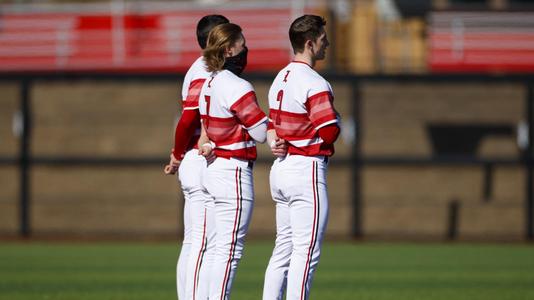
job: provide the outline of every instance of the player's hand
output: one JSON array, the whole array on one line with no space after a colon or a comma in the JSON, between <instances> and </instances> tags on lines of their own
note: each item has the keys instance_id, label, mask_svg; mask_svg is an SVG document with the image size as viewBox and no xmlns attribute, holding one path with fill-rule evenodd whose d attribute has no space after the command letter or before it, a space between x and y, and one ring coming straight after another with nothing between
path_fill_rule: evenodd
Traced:
<instances>
[{"instance_id":1,"label":"player's hand","mask_svg":"<svg viewBox=\"0 0 534 300\"><path fill-rule=\"evenodd\" d=\"M205 143L199 147L199 155L200 155L204 156L208 163L209 164L210 164L216 159L215 154L213 150L213 145L210 143Z\"/></svg>"},{"instance_id":2,"label":"player's hand","mask_svg":"<svg viewBox=\"0 0 534 300\"><path fill-rule=\"evenodd\" d=\"M170 160L169 164L165 166L164 171L165 174L168 175L175 175L178 170L181 161L175 158L172 152L170 155Z\"/></svg>"},{"instance_id":3,"label":"player's hand","mask_svg":"<svg viewBox=\"0 0 534 300\"><path fill-rule=\"evenodd\" d=\"M167 175L172 175L176 174L176 173L178 169L170 165L166 165L164 168L164 174Z\"/></svg>"},{"instance_id":4,"label":"player's hand","mask_svg":"<svg viewBox=\"0 0 534 300\"><path fill-rule=\"evenodd\" d=\"M198 154L204 156L204 157L208 157L211 153L212 151L213 153L213 148L211 144L209 143L205 143L201 145L200 145L198 150Z\"/></svg>"},{"instance_id":5,"label":"player's hand","mask_svg":"<svg viewBox=\"0 0 534 300\"><path fill-rule=\"evenodd\" d=\"M277 157L282 157L286 156L288 147L286 142L284 139L276 138L275 140L271 142L271 152Z\"/></svg>"}]
</instances>

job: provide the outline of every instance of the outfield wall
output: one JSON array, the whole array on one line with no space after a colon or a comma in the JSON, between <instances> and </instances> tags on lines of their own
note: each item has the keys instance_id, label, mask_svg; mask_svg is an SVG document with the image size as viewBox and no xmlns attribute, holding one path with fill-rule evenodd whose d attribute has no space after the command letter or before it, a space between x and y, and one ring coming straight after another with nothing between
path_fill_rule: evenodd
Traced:
<instances>
[{"instance_id":1,"label":"outfield wall","mask_svg":"<svg viewBox=\"0 0 534 300\"><path fill-rule=\"evenodd\" d=\"M34 81L30 94L33 113L31 155L39 158L68 157L139 158L154 157L161 158L161 164L127 165L37 163L30 168L31 190L30 222L33 236L62 237L76 237L173 238L180 234L182 198L175 178L163 176L162 169L172 143L174 124L180 108L177 100L181 83L178 75L176 81L115 80ZM450 227L449 208L452 200L460 204L457 222L457 239L520 240L525 237L525 169L517 162L521 154L515 131L512 135L489 135L482 138L472 159L509 159L511 163L491 165L489 193L487 170L480 164L427 164L369 163L357 168L360 175L361 225L363 237L386 239L446 239ZM409 157L431 160L436 155L428 136L428 124L508 124L515 129L525 116L525 87L518 83L425 83L416 81L412 82L381 81L377 82L360 82L360 114L358 146L363 158L384 157ZM337 151L329 170L330 220L328 229L330 237L349 238L353 235L354 215L354 170L349 161L354 147L351 131L352 105L355 101L351 82L334 79L335 104L344 121L344 132L336 146ZM274 205L269 196L268 175L270 155L264 145L259 145L259 161L255 168L256 205L251 226L251 236L272 238L274 233ZM0 164L0 236L15 236L19 229L19 171L14 164ZM12 134L12 118L19 105L19 83L10 81L0 84L0 157L17 157L18 141ZM269 81L258 79L252 81L265 112Z\"/></svg>"}]
</instances>

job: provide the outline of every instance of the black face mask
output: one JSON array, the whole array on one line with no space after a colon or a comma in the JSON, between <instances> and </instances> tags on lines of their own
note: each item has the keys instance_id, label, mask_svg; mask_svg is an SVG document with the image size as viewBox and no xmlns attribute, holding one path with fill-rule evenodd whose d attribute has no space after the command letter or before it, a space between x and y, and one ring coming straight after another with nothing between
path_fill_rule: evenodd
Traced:
<instances>
[{"instance_id":1,"label":"black face mask","mask_svg":"<svg viewBox=\"0 0 534 300\"><path fill-rule=\"evenodd\" d=\"M247 60L248 48L244 46L244 49L238 54L234 56L225 58L225 63L222 68L228 70L238 76L243 72L247 64Z\"/></svg>"}]
</instances>

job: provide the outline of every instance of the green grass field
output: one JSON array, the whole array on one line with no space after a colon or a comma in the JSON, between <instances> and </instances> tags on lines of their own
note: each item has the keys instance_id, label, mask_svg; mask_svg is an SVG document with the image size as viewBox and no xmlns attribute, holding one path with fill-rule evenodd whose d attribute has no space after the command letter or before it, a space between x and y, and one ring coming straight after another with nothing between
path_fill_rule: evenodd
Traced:
<instances>
[{"instance_id":1,"label":"green grass field","mask_svg":"<svg viewBox=\"0 0 534 300\"><path fill-rule=\"evenodd\" d=\"M474 299L518 300L534 299L534 245L440 244L331 243L326 243L310 297L317 300L342 299L385 299L406 300L422 299L429 300ZM175 264L179 247L172 243L117 244L95 243L4 243L0 247L0 300L43 299L73 300L140 299L175 299ZM232 296L234 300L250 300L261 299L263 275L271 249L271 243L252 241L247 244L244 257L239 268Z\"/></svg>"}]
</instances>

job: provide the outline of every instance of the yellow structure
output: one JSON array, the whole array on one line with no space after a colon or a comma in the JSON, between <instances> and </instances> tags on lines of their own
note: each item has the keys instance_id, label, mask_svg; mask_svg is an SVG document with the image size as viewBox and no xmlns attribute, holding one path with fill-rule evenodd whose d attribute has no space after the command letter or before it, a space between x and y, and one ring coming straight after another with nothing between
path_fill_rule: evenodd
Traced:
<instances>
[{"instance_id":1,"label":"yellow structure","mask_svg":"<svg viewBox=\"0 0 534 300\"><path fill-rule=\"evenodd\" d=\"M380 18L374 1L366 0L354 1L348 33L348 41L340 41L349 45L337 44L346 50L346 57L348 57L348 71L361 74L380 73L418 73L426 71L426 54L425 21L420 18L415 18L392 20L384 20Z\"/></svg>"}]
</instances>

